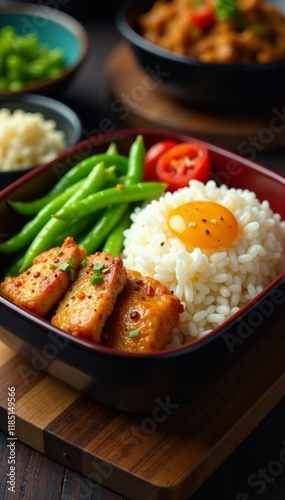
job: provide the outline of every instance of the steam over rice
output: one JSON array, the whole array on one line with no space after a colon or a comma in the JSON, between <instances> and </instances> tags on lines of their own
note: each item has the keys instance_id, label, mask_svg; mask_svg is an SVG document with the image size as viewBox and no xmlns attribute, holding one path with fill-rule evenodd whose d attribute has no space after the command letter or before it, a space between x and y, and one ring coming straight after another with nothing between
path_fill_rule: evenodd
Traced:
<instances>
[{"instance_id":1,"label":"steam over rice","mask_svg":"<svg viewBox=\"0 0 285 500\"><path fill-rule=\"evenodd\" d=\"M285 269L285 221L281 221L280 215L273 212L267 201L259 202L255 194L248 190L229 188L225 186L217 187L214 181L210 181L205 185L198 181L191 181L190 185L173 193L167 193L158 200L154 200L142 208L136 208L133 214L131 227L125 231L125 238L123 255L126 268L138 270L144 275L148 275L159 280L179 297L185 308L175 329L172 341L168 348L188 343L208 333L235 313L245 304L259 293ZM196 200L205 200L215 202L228 208L235 215L240 227L240 235L231 246L217 250L202 250L198 248L188 248L170 232L167 225L168 213L179 205Z\"/></svg>"}]
</instances>

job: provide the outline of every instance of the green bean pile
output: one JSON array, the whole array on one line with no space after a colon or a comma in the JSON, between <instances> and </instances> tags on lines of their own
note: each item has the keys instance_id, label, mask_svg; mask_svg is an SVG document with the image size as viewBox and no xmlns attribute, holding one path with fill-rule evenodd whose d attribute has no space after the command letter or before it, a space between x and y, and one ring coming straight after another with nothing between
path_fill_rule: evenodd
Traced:
<instances>
[{"instance_id":1,"label":"green bean pile","mask_svg":"<svg viewBox=\"0 0 285 500\"><path fill-rule=\"evenodd\" d=\"M45 44L40 43L37 33L31 33L24 36L16 33L13 27L9 26L4 26L0 32L0 90L6 90L17 91L27 84L46 78L57 78L62 72L64 68L64 54L62 48L52 48Z\"/></svg>"},{"instance_id":2,"label":"green bean pile","mask_svg":"<svg viewBox=\"0 0 285 500\"><path fill-rule=\"evenodd\" d=\"M21 201L9 201L15 211L30 218L18 233L0 244L0 252L7 254L16 254L17 258L5 275L15 276L30 267L35 257L50 248L61 245L67 236L71 236L76 240L78 245L85 248L88 255L100 250L106 251L115 256L121 255L123 243L123 233L130 223L130 215L136 203L158 197L165 191L167 185L159 182L142 182L145 160L145 148L142 135L138 135L131 145L128 156L122 155L117 152L116 144L112 143L105 153L96 154L83 160L66 173L45 196L29 202Z\"/></svg>"}]
</instances>

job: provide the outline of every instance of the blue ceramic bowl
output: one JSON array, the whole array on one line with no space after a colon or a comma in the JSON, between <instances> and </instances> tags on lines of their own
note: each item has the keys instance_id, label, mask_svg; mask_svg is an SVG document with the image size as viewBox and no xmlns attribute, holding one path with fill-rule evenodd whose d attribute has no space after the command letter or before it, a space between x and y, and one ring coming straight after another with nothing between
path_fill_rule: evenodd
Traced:
<instances>
[{"instance_id":1,"label":"blue ceramic bowl","mask_svg":"<svg viewBox=\"0 0 285 500\"><path fill-rule=\"evenodd\" d=\"M13 112L18 109L32 113L41 113L45 120L53 120L56 124L56 129L64 133L66 145L68 148L74 145L81 139L82 127L80 120L75 112L70 108L64 104L56 100L49 97L33 94L25 94L20 96L16 96L6 101L0 101L0 108L5 108ZM32 164L30 168L11 171L0 171L0 190L4 188L15 181L35 167L36 166Z\"/></svg>"},{"instance_id":2,"label":"blue ceramic bowl","mask_svg":"<svg viewBox=\"0 0 285 500\"><path fill-rule=\"evenodd\" d=\"M6 26L14 27L17 34L23 36L33 33L37 34L40 44L47 44L52 48L62 48L64 55L64 69L61 75L54 79L44 79L25 85L21 90L13 91L0 90L0 99L6 98L13 94L13 95L25 92L29 92L45 94L50 94L57 90L61 89L69 83L83 62L86 56L88 48L88 37L86 32L82 25L76 20L67 14L40 4L19 3L9 2L1 2L0 7L0 30Z\"/></svg>"}]
</instances>

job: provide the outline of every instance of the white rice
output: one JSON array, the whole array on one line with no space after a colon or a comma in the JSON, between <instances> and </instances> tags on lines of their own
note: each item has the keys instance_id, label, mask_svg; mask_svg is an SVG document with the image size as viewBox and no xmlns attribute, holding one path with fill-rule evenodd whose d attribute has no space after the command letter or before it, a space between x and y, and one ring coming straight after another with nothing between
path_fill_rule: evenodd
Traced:
<instances>
[{"instance_id":1,"label":"white rice","mask_svg":"<svg viewBox=\"0 0 285 500\"><path fill-rule=\"evenodd\" d=\"M254 193L248 190L229 188L224 185L218 188L213 180L205 185L198 181L191 181L190 185L173 193L167 193L158 200L154 200L142 208L136 208L131 217L132 221L131 227L125 231L125 236L123 256L126 268L137 270L160 281L177 295L182 302L185 309L174 332L172 341L167 347L172 347L187 343L207 334L230 317L260 292L285 269L285 221L281 221L280 215L273 212L267 201L260 202ZM196 200L209 200L223 205L233 213L240 225L240 234L233 245L215 250L202 250L198 248L188 248L170 232L167 225L168 215L171 210L184 203Z\"/></svg>"},{"instance_id":2,"label":"white rice","mask_svg":"<svg viewBox=\"0 0 285 500\"><path fill-rule=\"evenodd\" d=\"M54 120L45 120L41 113L34 113L28 112L18 109L13 112L5 108L0 110L0 171L8 171L19 170L35 166L50 161L60 154L66 147L65 137L63 132L56 129L56 124Z\"/></svg>"}]
</instances>

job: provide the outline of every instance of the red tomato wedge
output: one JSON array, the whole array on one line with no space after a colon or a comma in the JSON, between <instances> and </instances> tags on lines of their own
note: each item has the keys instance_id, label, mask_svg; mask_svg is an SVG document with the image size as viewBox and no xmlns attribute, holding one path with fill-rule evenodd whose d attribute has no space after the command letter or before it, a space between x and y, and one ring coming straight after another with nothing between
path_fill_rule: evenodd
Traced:
<instances>
[{"instance_id":1,"label":"red tomato wedge","mask_svg":"<svg viewBox=\"0 0 285 500\"><path fill-rule=\"evenodd\" d=\"M216 21L215 12L213 8L209 5L200 5L191 12L189 20L191 24L195 25L203 29L208 29L212 27L215 23Z\"/></svg>"},{"instance_id":2,"label":"red tomato wedge","mask_svg":"<svg viewBox=\"0 0 285 500\"><path fill-rule=\"evenodd\" d=\"M144 180L147 181L159 181L156 173L156 165L158 160L160 156L172 147L178 143L175 141L170 140L160 141L160 142L156 143L152 146L146 151L145 161Z\"/></svg>"},{"instance_id":3,"label":"red tomato wedge","mask_svg":"<svg viewBox=\"0 0 285 500\"><path fill-rule=\"evenodd\" d=\"M166 182L168 185L168 190L172 192L182 187L188 186L190 179L196 179L204 183L208 181L210 176L210 162L209 153L206 147L202 144L194 142L188 143L180 143L167 150L165 153L160 156L157 162L156 169L157 178L161 182Z\"/></svg>"}]
</instances>

